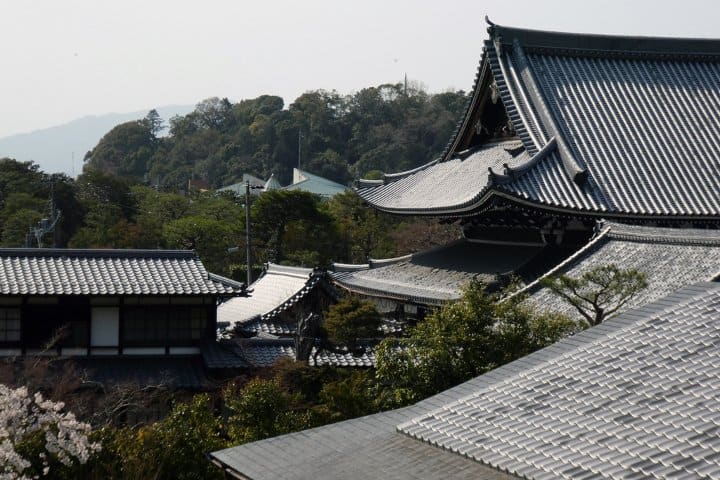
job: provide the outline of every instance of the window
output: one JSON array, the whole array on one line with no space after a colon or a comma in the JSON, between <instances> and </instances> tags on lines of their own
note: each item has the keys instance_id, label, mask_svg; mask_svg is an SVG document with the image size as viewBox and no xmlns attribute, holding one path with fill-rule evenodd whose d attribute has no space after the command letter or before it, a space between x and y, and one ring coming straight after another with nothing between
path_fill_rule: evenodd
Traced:
<instances>
[{"instance_id":1,"label":"window","mask_svg":"<svg viewBox=\"0 0 720 480\"><path fill-rule=\"evenodd\" d=\"M0 343L6 343L19 342L21 333L20 310L19 308L0 308Z\"/></svg>"},{"instance_id":2,"label":"window","mask_svg":"<svg viewBox=\"0 0 720 480\"><path fill-rule=\"evenodd\" d=\"M122 339L126 345L173 345L194 343L206 337L208 322L208 310L204 307L127 307L124 312Z\"/></svg>"}]
</instances>

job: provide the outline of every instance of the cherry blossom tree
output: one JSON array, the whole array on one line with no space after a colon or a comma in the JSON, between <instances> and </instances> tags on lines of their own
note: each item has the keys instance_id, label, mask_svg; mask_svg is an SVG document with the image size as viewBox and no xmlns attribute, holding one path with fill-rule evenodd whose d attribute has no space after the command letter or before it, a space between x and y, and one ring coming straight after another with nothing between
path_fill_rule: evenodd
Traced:
<instances>
[{"instance_id":1,"label":"cherry blossom tree","mask_svg":"<svg viewBox=\"0 0 720 480\"><path fill-rule=\"evenodd\" d=\"M90 441L89 436L91 428L89 424L78 421L72 412L63 412L64 403L44 399L40 392L30 396L26 387L12 389L0 383L0 480L22 480L50 475L51 469L55 467L70 467L76 463L85 464L92 454L100 450L100 444Z\"/></svg>"}]
</instances>

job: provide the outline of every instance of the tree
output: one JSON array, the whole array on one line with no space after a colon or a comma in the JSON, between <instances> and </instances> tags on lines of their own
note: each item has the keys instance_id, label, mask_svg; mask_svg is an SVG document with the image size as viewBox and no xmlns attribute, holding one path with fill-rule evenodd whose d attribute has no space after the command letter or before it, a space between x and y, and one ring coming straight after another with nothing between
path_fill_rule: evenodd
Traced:
<instances>
[{"instance_id":1,"label":"tree","mask_svg":"<svg viewBox=\"0 0 720 480\"><path fill-rule=\"evenodd\" d=\"M166 223L163 228L163 241L168 248L195 250L198 254L209 271L225 273L228 266L228 257L227 248L237 244L238 235L237 226L225 222L203 216L188 216Z\"/></svg>"},{"instance_id":2,"label":"tree","mask_svg":"<svg viewBox=\"0 0 720 480\"><path fill-rule=\"evenodd\" d=\"M156 109L151 109L143 120L142 120L154 137L157 137L166 127L163 120L160 116Z\"/></svg>"},{"instance_id":3,"label":"tree","mask_svg":"<svg viewBox=\"0 0 720 480\"><path fill-rule=\"evenodd\" d=\"M50 475L54 478L63 478L63 470L67 470L78 464L85 464L92 454L100 450L100 444L89 441L90 425L77 421L73 413L63 411L64 403L47 400L39 393L30 396L26 387L12 389L0 383L0 460L0 478L17 479L27 479Z\"/></svg>"},{"instance_id":4,"label":"tree","mask_svg":"<svg viewBox=\"0 0 720 480\"><path fill-rule=\"evenodd\" d=\"M337 303L331 306L325 316L324 328L327 333L329 341L333 344L345 347L352 352L357 350L359 339L376 338L381 322L380 314L371 302L361 300L355 296L346 296Z\"/></svg>"},{"instance_id":5,"label":"tree","mask_svg":"<svg viewBox=\"0 0 720 480\"><path fill-rule=\"evenodd\" d=\"M577 329L574 322L561 316L541 315L535 313L518 298L514 297L504 300L503 292L489 293L481 283L473 282L465 290L459 301L445 305L409 331L408 337L398 339L388 338L382 341L376 350L377 365L376 376L381 388L382 402L387 407L399 406L414 402L467 380L552 343Z\"/></svg>"},{"instance_id":6,"label":"tree","mask_svg":"<svg viewBox=\"0 0 720 480\"><path fill-rule=\"evenodd\" d=\"M143 178L149 167L149 162L155 152L156 144L156 137L152 130L153 126L144 120L137 120L120 124L108 132L99 142L96 147L85 156L85 169L90 168L100 170L104 172L139 179Z\"/></svg>"},{"instance_id":7,"label":"tree","mask_svg":"<svg viewBox=\"0 0 720 480\"><path fill-rule=\"evenodd\" d=\"M252 231L257 244L263 246L266 250L256 257L261 260L265 259L276 262L282 262L288 259L290 252L317 252L323 256L315 259L323 263L330 260L336 250L337 238L332 219L320 206L320 198L316 195L302 191L273 190L262 194L253 204L251 209Z\"/></svg>"},{"instance_id":8,"label":"tree","mask_svg":"<svg viewBox=\"0 0 720 480\"><path fill-rule=\"evenodd\" d=\"M355 263L366 263L370 257L381 258L391 256L395 254L390 237L390 233L394 225L391 219L386 215L368 207L356 192L349 190L333 196L326 204L327 211L335 218L343 245L343 260Z\"/></svg>"},{"instance_id":9,"label":"tree","mask_svg":"<svg viewBox=\"0 0 720 480\"><path fill-rule=\"evenodd\" d=\"M311 419L306 412L295 411L291 408L297 399L281 388L277 380L265 380L258 378L253 378L240 390L234 385L229 387L223 393L223 399L231 414L228 419L228 435L233 443L244 443L258 440L305 428L312 426Z\"/></svg>"},{"instance_id":10,"label":"tree","mask_svg":"<svg viewBox=\"0 0 720 480\"><path fill-rule=\"evenodd\" d=\"M578 311L590 326L598 325L606 318L614 314L631 300L635 295L648 286L645 274L635 269L621 269L615 265L610 264L596 267L584 273L578 278L574 278L567 275L550 276L541 280L542 285L567 302Z\"/></svg>"},{"instance_id":11,"label":"tree","mask_svg":"<svg viewBox=\"0 0 720 480\"><path fill-rule=\"evenodd\" d=\"M228 445L223 434L222 419L215 415L210 397L206 394L194 395L191 401L176 403L167 417L158 422L138 428L127 427L116 429L106 426L102 432L106 452L91 465L92 474L97 478L150 478L158 480L184 480L223 479L222 472L206 460L206 453L224 448Z\"/></svg>"}]
</instances>

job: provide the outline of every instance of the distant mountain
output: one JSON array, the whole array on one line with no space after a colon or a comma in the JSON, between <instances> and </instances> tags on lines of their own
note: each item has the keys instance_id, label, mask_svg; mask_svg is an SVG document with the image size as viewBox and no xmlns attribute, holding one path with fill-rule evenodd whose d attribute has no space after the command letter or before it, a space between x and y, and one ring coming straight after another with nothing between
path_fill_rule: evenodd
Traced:
<instances>
[{"instance_id":1,"label":"distant mountain","mask_svg":"<svg viewBox=\"0 0 720 480\"><path fill-rule=\"evenodd\" d=\"M82 173L83 159L86 152L92 149L105 134L116 125L129 121L144 118L150 109L128 113L113 113L96 116L88 116L77 119L64 124L31 132L0 138L0 158L9 157L21 161L33 160L47 173L63 172L70 176ZM170 118L176 115L185 115L193 110L194 106L176 106L156 107L160 116L164 119L166 124Z\"/></svg>"}]
</instances>

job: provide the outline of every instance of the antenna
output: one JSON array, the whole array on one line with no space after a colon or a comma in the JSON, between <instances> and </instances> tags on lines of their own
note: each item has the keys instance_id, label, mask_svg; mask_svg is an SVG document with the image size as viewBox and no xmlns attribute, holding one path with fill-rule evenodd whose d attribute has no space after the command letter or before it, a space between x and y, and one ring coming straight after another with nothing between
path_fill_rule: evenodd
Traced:
<instances>
[{"instance_id":1,"label":"antenna","mask_svg":"<svg viewBox=\"0 0 720 480\"><path fill-rule=\"evenodd\" d=\"M30 232L26 241L26 246L29 247L33 236L34 236L38 248L43 248L42 239L48 233L53 233L53 241L52 248L56 247L55 240L55 228L61 217L61 211L55 207L54 196L54 181L51 181L50 190L50 197L48 202L49 212L49 217L40 220L35 227L31 227Z\"/></svg>"}]
</instances>

